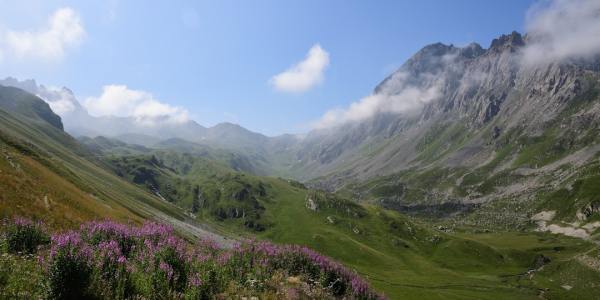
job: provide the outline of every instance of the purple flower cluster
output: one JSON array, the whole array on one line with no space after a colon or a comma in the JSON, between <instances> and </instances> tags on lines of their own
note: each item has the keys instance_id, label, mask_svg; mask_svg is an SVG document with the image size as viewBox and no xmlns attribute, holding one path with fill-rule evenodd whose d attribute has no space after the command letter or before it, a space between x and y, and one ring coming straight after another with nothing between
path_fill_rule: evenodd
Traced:
<instances>
[{"instance_id":1,"label":"purple flower cluster","mask_svg":"<svg viewBox=\"0 0 600 300\"><path fill-rule=\"evenodd\" d=\"M70 231L69 232L52 236L51 244L52 246L50 252L50 260L51 260L59 255L65 255L71 257L80 259L87 262L92 262L92 248L86 242L85 244L83 240L78 232Z\"/></svg>"},{"instance_id":2,"label":"purple flower cluster","mask_svg":"<svg viewBox=\"0 0 600 300\"><path fill-rule=\"evenodd\" d=\"M14 218L12 223L17 226L31 226L35 223L32 220L18 216L14 217Z\"/></svg>"},{"instance_id":3,"label":"purple flower cluster","mask_svg":"<svg viewBox=\"0 0 600 300\"><path fill-rule=\"evenodd\" d=\"M34 222L29 219L19 217L15 217L11 220L5 219L3 223L4 230L3 235L5 235L8 251L14 253L32 253L36 252L38 247L49 242L49 238L43 225L41 222Z\"/></svg>"},{"instance_id":4,"label":"purple flower cluster","mask_svg":"<svg viewBox=\"0 0 600 300\"><path fill-rule=\"evenodd\" d=\"M55 298L59 299L68 298L81 298L86 296L85 294L91 275L94 255L92 247L83 240L78 232L70 231L65 233L54 235L52 238L49 256L47 260L47 272L49 291L49 298Z\"/></svg>"},{"instance_id":5,"label":"purple flower cluster","mask_svg":"<svg viewBox=\"0 0 600 300\"><path fill-rule=\"evenodd\" d=\"M123 254L120 246L117 241L113 240L106 241L100 242L97 246L97 262L100 266L102 262L116 263L119 264L123 264L128 260Z\"/></svg>"},{"instance_id":6,"label":"purple flower cluster","mask_svg":"<svg viewBox=\"0 0 600 300\"><path fill-rule=\"evenodd\" d=\"M191 287L199 287L202 285L202 281L201 276L199 273L194 273L190 278L189 283Z\"/></svg>"},{"instance_id":7,"label":"purple flower cluster","mask_svg":"<svg viewBox=\"0 0 600 300\"><path fill-rule=\"evenodd\" d=\"M59 298L84 298L89 297L112 298L213 298L233 284L250 289L264 289L263 283L268 281L276 274L298 277L313 285L317 285L337 297L356 299L384 299L369 287L368 283L351 270L336 262L306 247L294 245L278 245L264 241L246 240L229 249L224 249L211 240L202 240L193 245L176 236L172 228L163 224L146 223L141 226L119 224L111 221L97 221L83 224L78 231L70 231L54 235L51 240L51 247L46 257L40 257L46 267L51 296ZM24 227L31 222L25 219L14 220ZM299 292L293 288L288 291L293 294Z\"/></svg>"},{"instance_id":8,"label":"purple flower cluster","mask_svg":"<svg viewBox=\"0 0 600 300\"><path fill-rule=\"evenodd\" d=\"M95 221L81 225L78 232L73 231L53 236L47 264L48 274L51 283L50 288L58 293L69 288L64 286L66 279L63 273L86 273L85 277L89 277L90 281L78 283L99 288L98 294L106 298L127 298L133 289L131 275L139 271L141 282L147 281L149 287L140 287L140 293L146 290L153 295L158 294L169 295L170 291L182 292L187 284L187 270L186 265L190 262L186 242L175 236L171 227L155 223L146 223L139 227L108 221ZM78 294L88 287L78 289L77 296L86 296Z\"/></svg>"},{"instance_id":9,"label":"purple flower cluster","mask_svg":"<svg viewBox=\"0 0 600 300\"><path fill-rule=\"evenodd\" d=\"M341 264L330 259L307 247L295 245L276 245L270 242L249 240L236 246L233 250L238 256L247 256L253 261L255 265L273 269L283 269L295 275L309 275L320 278L325 287L332 288L335 283L345 288L336 290L340 295L349 294L358 299L384 299L385 297L374 292L370 288L367 282L363 279L355 272L348 269Z\"/></svg>"}]
</instances>

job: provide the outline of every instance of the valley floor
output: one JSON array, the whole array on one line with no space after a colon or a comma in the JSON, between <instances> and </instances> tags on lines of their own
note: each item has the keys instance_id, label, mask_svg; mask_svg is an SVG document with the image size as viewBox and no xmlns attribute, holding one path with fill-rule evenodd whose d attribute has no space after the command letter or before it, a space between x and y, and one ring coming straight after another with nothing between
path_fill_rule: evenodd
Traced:
<instances>
[{"instance_id":1,"label":"valley floor","mask_svg":"<svg viewBox=\"0 0 600 300\"><path fill-rule=\"evenodd\" d=\"M598 295L590 292L600 287L600 253L598 245L586 240L543 232L525 231L519 232L503 231L481 232L471 229L455 229L450 232L431 223L373 206L367 206L363 217L358 218L327 209L312 211L307 208L305 190L295 189L280 195L269 207L264 218L275 225L258 234L259 237L279 243L303 244L340 261L355 270L391 299L598 299ZM280 181L274 180L270 182L276 191ZM218 222L215 226L224 226Z\"/></svg>"}]
</instances>

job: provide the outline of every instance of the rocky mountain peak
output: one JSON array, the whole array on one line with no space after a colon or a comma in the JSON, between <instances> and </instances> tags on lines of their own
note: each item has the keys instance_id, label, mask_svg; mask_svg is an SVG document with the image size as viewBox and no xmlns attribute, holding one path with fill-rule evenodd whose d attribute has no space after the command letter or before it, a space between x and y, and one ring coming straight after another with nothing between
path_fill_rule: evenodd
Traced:
<instances>
[{"instance_id":1,"label":"rocky mountain peak","mask_svg":"<svg viewBox=\"0 0 600 300\"><path fill-rule=\"evenodd\" d=\"M452 52L457 48L452 45L453 44L447 45L440 42L438 42L426 46L424 47L414 55L414 57L431 56L441 56Z\"/></svg>"},{"instance_id":2,"label":"rocky mountain peak","mask_svg":"<svg viewBox=\"0 0 600 300\"><path fill-rule=\"evenodd\" d=\"M440 58L457 55L461 56L465 58L475 58L486 52L478 43L471 43L464 47L457 47L452 44L448 45L439 42L437 43L431 44L424 47L411 57L407 63L408 65L412 61L413 63L419 61L428 61L434 58Z\"/></svg>"},{"instance_id":3,"label":"rocky mountain peak","mask_svg":"<svg viewBox=\"0 0 600 300\"><path fill-rule=\"evenodd\" d=\"M493 52L501 52L508 49L512 52L518 48L524 46L525 44L523 37L520 33L514 31L510 34L506 35L504 34L497 38L492 41L489 50Z\"/></svg>"},{"instance_id":4,"label":"rocky mountain peak","mask_svg":"<svg viewBox=\"0 0 600 300\"><path fill-rule=\"evenodd\" d=\"M475 58L479 56L484 53L485 53L485 49L484 49L477 43L470 43L470 44L460 49L459 52L460 55L466 58Z\"/></svg>"},{"instance_id":5,"label":"rocky mountain peak","mask_svg":"<svg viewBox=\"0 0 600 300\"><path fill-rule=\"evenodd\" d=\"M29 79L21 81L20 82L17 78L11 77L7 77L3 80L0 80L0 85L6 86L10 86L20 88L27 91L37 89L38 85L34 79Z\"/></svg>"}]
</instances>

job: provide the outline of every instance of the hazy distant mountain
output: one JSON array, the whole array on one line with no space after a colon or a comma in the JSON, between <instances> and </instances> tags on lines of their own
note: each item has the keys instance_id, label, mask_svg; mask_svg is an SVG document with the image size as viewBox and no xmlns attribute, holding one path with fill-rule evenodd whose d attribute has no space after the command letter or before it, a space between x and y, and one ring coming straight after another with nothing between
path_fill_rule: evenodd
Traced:
<instances>
[{"instance_id":1,"label":"hazy distant mountain","mask_svg":"<svg viewBox=\"0 0 600 300\"><path fill-rule=\"evenodd\" d=\"M106 116L99 117L91 116L79 102L71 90L64 88L49 88L43 85L39 85L33 80L20 81L10 77L0 81L0 85L17 87L38 96L47 102L55 113L60 115L65 126L65 130L74 136L86 136L90 137L101 136L116 137L125 141L137 143L148 146L161 140L175 138L180 138L196 143L209 144L230 149L241 149L253 152L264 152L269 140L266 136L252 132L237 125L229 123L222 123L210 128L206 128L193 121L188 121L180 124L166 123L151 125L138 123L135 118Z\"/></svg>"}]
</instances>

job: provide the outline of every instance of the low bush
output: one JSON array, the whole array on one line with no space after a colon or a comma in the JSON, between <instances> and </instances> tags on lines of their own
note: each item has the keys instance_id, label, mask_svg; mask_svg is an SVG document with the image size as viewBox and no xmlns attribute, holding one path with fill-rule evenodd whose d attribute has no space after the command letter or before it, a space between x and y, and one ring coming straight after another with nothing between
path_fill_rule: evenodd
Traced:
<instances>
[{"instance_id":1,"label":"low bush","mask_svg":"<svg viewBox=\"0 0 600 300\"><path fill-rule=\"evenodd\" d=\"M88 289L92 272L92 261L93 255L91 247L83 241L78 233L73 232L57 235L52 237L52 247L49 255L47 272L48 284L48 295L50 299L82 299L87 297L89 292Z\"/></svg>"},{"instance_id":2,"label":"low bush","mask_svg":"<svg viewBox=\"0 0 600 300\"><path fill-rule=\"evenodd\" d=\"M37 251L38 246L46 244L49 242L49 237L45 232L41 223L35 223L30 220L19 217L15 217L12 221L5 221L5 243L8 253L15 253L22 252L31 254Z\"/></svg>"}]
</instances>

